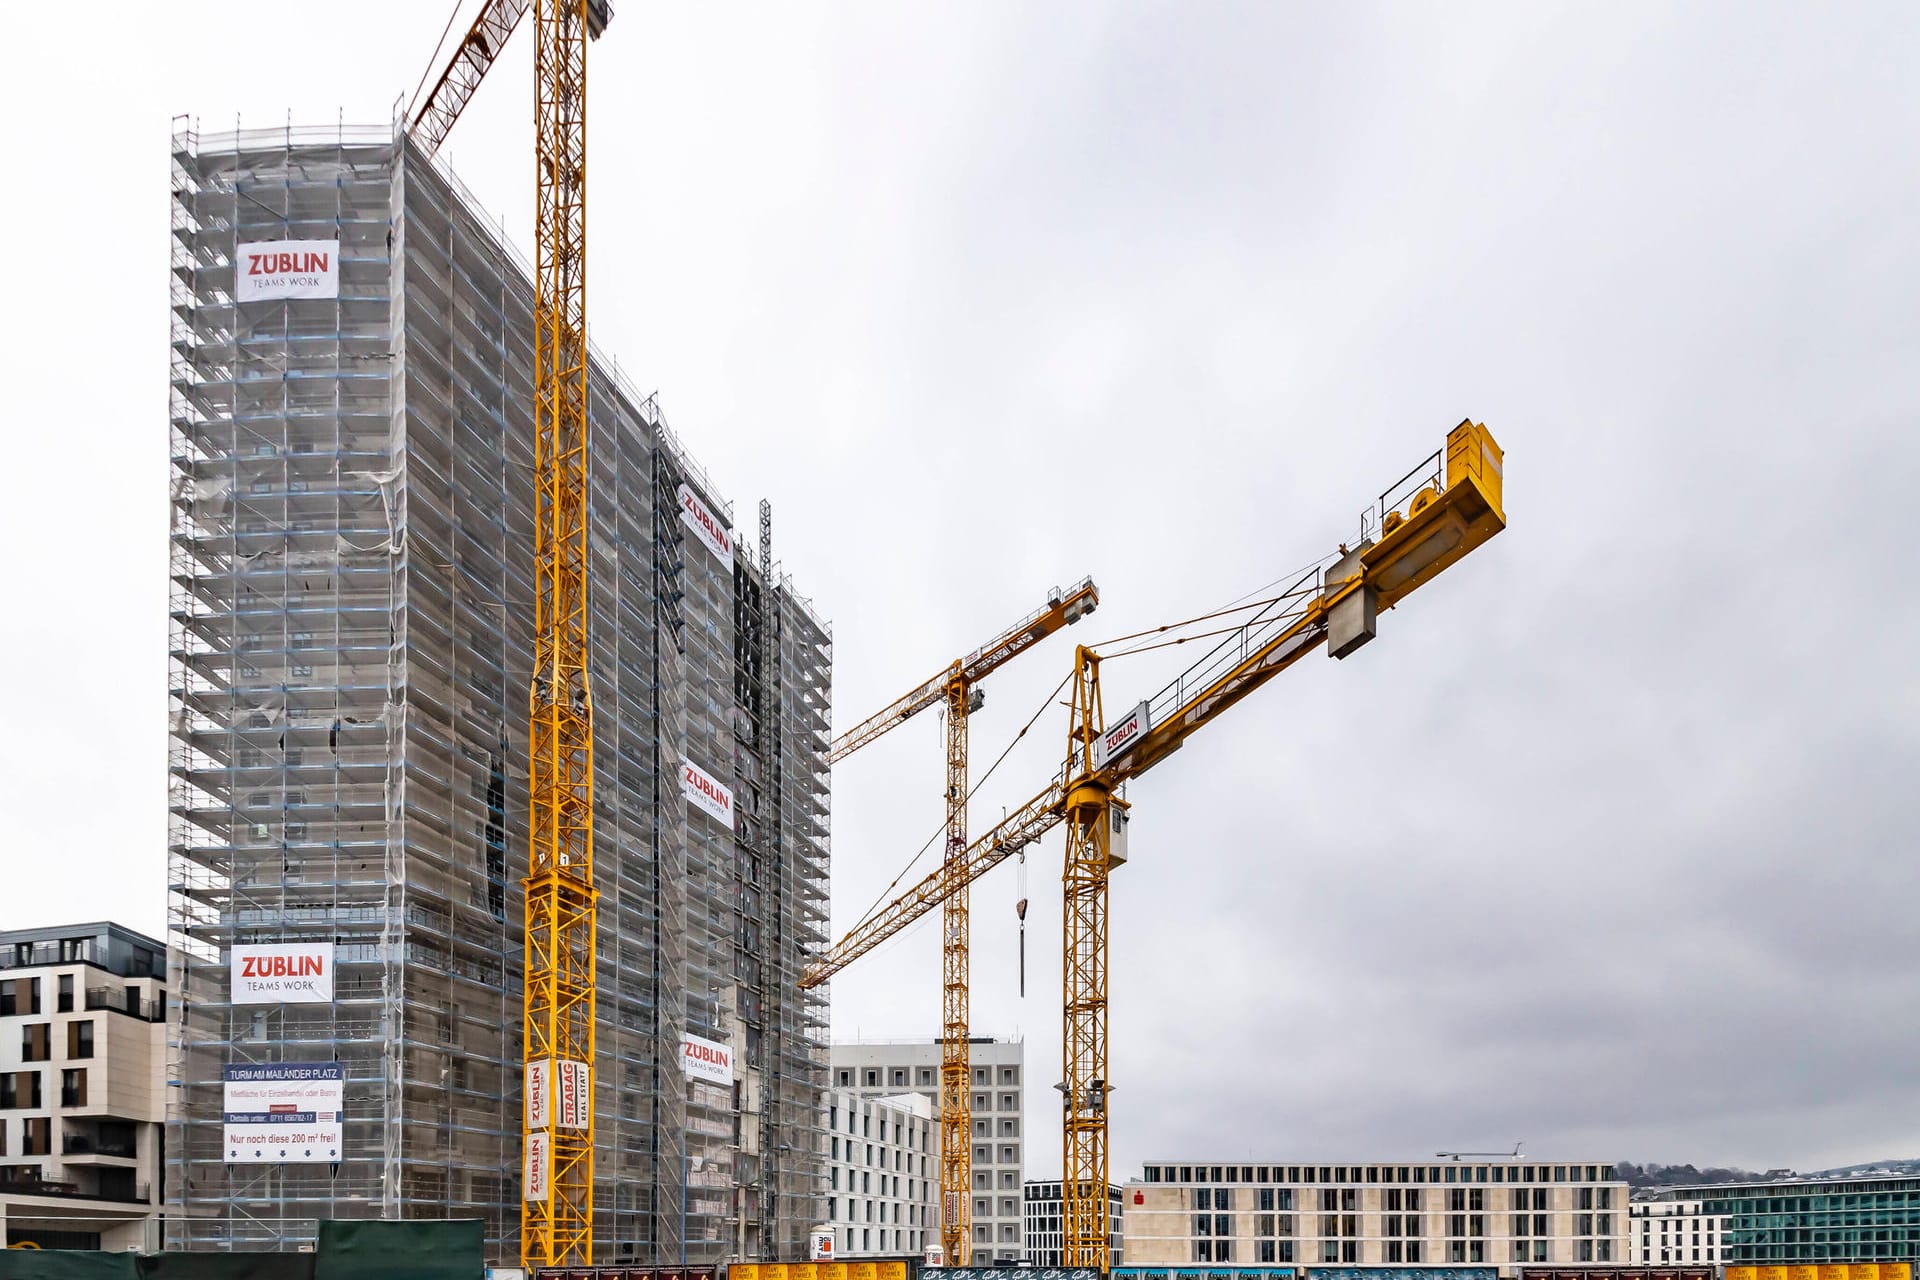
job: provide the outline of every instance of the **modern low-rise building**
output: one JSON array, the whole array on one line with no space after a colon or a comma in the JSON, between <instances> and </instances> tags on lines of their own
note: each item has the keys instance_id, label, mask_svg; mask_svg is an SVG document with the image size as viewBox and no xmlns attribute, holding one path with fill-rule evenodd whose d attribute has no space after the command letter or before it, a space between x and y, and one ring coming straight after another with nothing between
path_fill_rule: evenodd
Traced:
<instances>
[{"instance_id":1,"label":"modern low-rise building","mask_svg":"<svg viewBox=\"0 0 1920 1280\"><path fill-rule=\"evenodd\" d=\"M1029 1181L1024 1185L1026 1265L1037 1267L1063 1267L1064 1240L1063 1223L1064 1205L1062 1183L1055 1181ZM1123 1266L1122 1191L1118 1185L1108 1185L1108 1233L1109 1265Z\"/></svg>"},{"instance_id":2,"label":"modern low-rise building","mask_svg":"<svg viewBox=\"0 0 1920 1280\"><path fill-rule=\"evenodd\" d=\"M1529 1265L1623 1264L1627 1259L1629 1189L1610 1163L1439 1161L1387 1164L1148 1164L1141 1179L1123 1187L1123 1241L1128 1265L1229 1264L1495 1266L1505 1275Z\"/></svg>"},{"instance_id":3,"label":"modern low-rise building","mask_svg":"<svg viewBox=\"0 0 1920 1280\"><path fill-rule=\"evenodd\" d=\"M1920 1263L1920 1174L1884 1174L1668 1188L1654 1191L1645 1198L1651 1210L1663 1205L1697 1203L1702 1220L1720 1219L1718 1261L1728 1268L1800 1264Z\"/></svg>"},{"instance_id":4,"label":"modern low-rise building","mask_svg":"<svg viewBox=\"0 0 1920 1280\"><path fill-rule=\"evenodd\" d=\"M826 1224L834 1231L836 1258L918 1256L930 1236L935 1239L932 1183L938 1177L933 1103L914 1093L868 1099L847 1091L828 1092Z\"/></svg>"},{"instance_id":5,"label":"modern low-rise building","mask_svg":"<svg viewBox=\"0 0 1920 1280\"><path fill-rule=\"evenodd\" d=\"M0 1246L118 1250L157 1247L157 1208L165 1103L166 950L162 943L116 924L100 923L0 932Z\"/></svg>"},{"instance_id":6,"label":"modern low-rise building","mask_svg":"<svg viewBox=\"0 0 1920 1280\"><path fill-rule=\"evenodd\" d=\"M1024 1041L976 1037L970 1043L972 1152L971 1261L972 1266L1016 1265L1025 1252L1023 1196L1024 1144ZM831 1047L831 1082L834 1089L872 1098L910 1092L926 1097L937 1109L942 1046L938 1040L841 1043ZM939 1243L937 1176L935 1171L935 1222L926 1242ZM938 1155L938 1127L935 1123L934 1156Z\"/></svg>"},{"instance_id":7,"label":"modern low-rise building","mask_svg":"<svg viewBox=\"0 0 1920 1280\"><path fill-rule=\"evenodd\" d=\"M1629 1264L1650 1267L1716 1265L1723 1263L1728 1217L1706 1212L1701 1199L1636 1200L1629 1209Z\"/></svg>"}]
</instances>

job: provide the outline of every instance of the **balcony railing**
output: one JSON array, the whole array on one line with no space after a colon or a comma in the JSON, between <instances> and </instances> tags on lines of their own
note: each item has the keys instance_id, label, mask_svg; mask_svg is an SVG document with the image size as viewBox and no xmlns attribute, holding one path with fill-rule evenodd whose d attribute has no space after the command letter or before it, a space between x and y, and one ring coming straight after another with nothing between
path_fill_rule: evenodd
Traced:
<instances>
[{"instance_id":1,"label":"balcony railing","mask_svg":"<svg viewBox=\"0 0 1920 1280\"><path fill-rule=\"evenodd\" d=\"M67 1134L63 1140L63 1154L68 1156L93 1155L121 1158L136 1158L136 1148L131 1144L104 1141L80 1134Z\"/></svg>"},{"instance_id":2,"label":"balcony railing","mask_svg":"<svg viewBox=\"0 0 1920 1280\"><path fill-rule=\"evenodd\" d=\"M85 1007L88 1011L103 1010L123 1013L148 1022L161 1021L164 1016L164 1006L160 1000L141 997L138 992L123 988L93 987L85 991Z\"/></svg>"},{"instance_id":3,"label":"balcony railing","mask_svg":"<svg viewBox=\"0 0 1920 1280\"><path fill-rule=\"evenodd\" d=\"M85 1190L78 1183L49 1181L38 1176L38 1169L24 1171L29 1176L0 1176L0 1193L47 1196L142 1204L151 1203L151 1189L149 1184L142 1183L119 1187L109 1185L93 1191Z\"/></svg>"}]
</instances>

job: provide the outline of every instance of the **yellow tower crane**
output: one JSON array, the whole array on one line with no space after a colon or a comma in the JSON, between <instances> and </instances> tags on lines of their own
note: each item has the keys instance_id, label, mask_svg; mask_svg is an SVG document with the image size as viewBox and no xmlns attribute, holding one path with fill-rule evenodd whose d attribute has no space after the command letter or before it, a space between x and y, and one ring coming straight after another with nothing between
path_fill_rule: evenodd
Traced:
<instances>
[{"instance_id":1,"label":"yellow tower crane","mask_svg":"<svg viewBox=\"0 0 1920 1280\"><path fill-rule=\"evenodd\" d=\"M1054 591L1046 604L975 652L962 658L834 740L829 763L836 763L931 706L945 704L946 820L943 870L958 868L966 853L968 718L985 701L980 681L1027 649L1096 610L1099 595L1090 577L1065 593ZM966 1266L969 1246L971 1141L969 1031L970 895L963 881L943 897L942 1056L939 1102L942 1143L940 1159L942 1255L949 1266Z\"/></svg>"},{"instance_id":2,"label":"yellow tower crane","mask_svg":"<svg viewBox=\"0 0 1920 1280\"><path fill-rule=\"evenodd\" d=\"M588 352L585 329L586 43L602 33L611 15L606 0L535 0L536 232L535 327L535 657L530 695L530 846L526 893L523 1034L525 1113L523 1121L521 1255L523 1266L592 1265L596 892L593 882L593 766L587 630ZM410 135L429 155L438 148L527 8L529 0L489 0L408 126Z\"/></svg>"},{"instance_id":3,"label":"yellow tower crane","mask_svg":"<svg viewBox=\"0 0 1920 1280\"><path fill-rule=\"evenodd\" d=\"M1099 653L1080 645L1073 672L1069 748L1064 768L1041 792L931 875L865 920L802 974L801 987L815 986L884 942L1005 859L1064 822L1068 826L1063 875L1063 1264L1108 1270L1108 1099L1112 1089L1108 1050L1108 877L1127 857L1127 803L1117 792L1273 677L1324 643L1332 657L1344 658L1375 637L1376 617L1505 528L1501 451L1485 427L1468 420L1449 433L1446 445L1380 496L1357 546L1342 548L1326 570L1313 569L1256 611L1174 681L1109 724L1103 712Z\"/></svg>"}]
</instances>

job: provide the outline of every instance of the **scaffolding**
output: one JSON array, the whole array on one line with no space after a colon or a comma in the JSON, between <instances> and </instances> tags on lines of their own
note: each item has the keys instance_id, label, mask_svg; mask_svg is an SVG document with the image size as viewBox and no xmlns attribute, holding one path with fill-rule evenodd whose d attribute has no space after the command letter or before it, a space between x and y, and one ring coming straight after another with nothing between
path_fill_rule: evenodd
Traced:
<instances>
[{"instance_id":1,"label":"scaffolding","mask_svg":"<svg viewBox=\"0 0 1920 1280\"><path fill-rule=\"evenodd\" d=\"M287 128L204 137L182 128L172 151L170 939L179 998L169 1035L168 1243L175 1248L294 1248L319 1218L483 1216L492 1258L518 1255L520 934L527 840L526 703L531 655L531 289L528 272L457 182L392 129ZM677 518L681 483L728 520L732 513L647 399L597 352L591 383L590 604L600 905L595 1218L596 1264L790 1256L819 1215L818 1094L825 1083L826 1005L791 980L826 943L831 632L768 559L725 566ZM345 1147L338 1165L225 1165L220 1071L228 1061L345 1063ZM224 954L234 943L333 942L337 969L331 1004L231 1005ZM340 241L340 297L233 304L235 243L286 238ZM740 785L737 831L689 808L677 782L682 759ZM683 1076L679 1048L686 1034L737 1044L743 1077L733 1090ZM743 654L767 652L743 681Z\"/></svg>"}]
</instances>

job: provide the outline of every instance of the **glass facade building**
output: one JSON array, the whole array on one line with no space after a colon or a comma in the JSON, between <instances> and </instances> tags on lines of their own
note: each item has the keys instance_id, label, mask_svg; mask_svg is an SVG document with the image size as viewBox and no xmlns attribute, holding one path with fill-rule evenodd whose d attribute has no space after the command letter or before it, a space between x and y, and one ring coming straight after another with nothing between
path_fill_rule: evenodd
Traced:
<instances>
[{"instance_id":1,"label":"glass facade building","mask_svg":"<svg viewBox=\"0 0 1920 1280\"><path fill-rule=\"evenodd\" d=\"M1703 1213L1725 1218L1722 1259L1729 1266L1804 1263L1912 1262L1920 1259L1920 1175L1888 1175L1812 1181L1790 1181L1675 1188L1661 1191L1652 1199L1700 1201Z\"/></svg>"}]
</instances>

